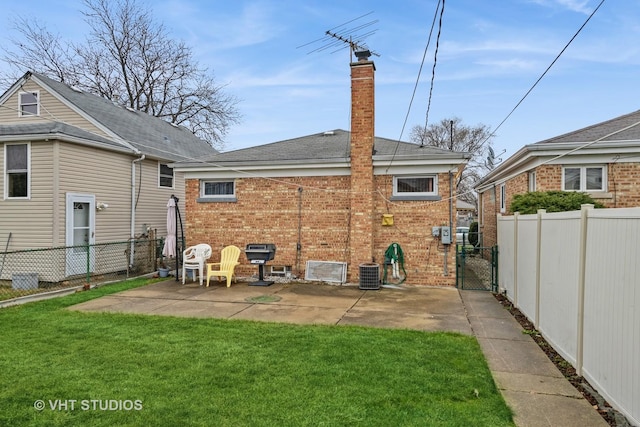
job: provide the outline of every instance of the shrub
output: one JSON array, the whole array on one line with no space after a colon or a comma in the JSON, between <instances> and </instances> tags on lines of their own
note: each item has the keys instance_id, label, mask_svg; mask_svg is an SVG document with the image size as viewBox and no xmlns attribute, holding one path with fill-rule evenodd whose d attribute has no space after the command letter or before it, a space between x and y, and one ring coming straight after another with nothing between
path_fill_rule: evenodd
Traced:
<instances>
[{"instance_id":1,"label":"shrub","mask_svg":"<svg viewBox=\"0 0 640 427\"><path fill-rule=\"evenodd\" d=\"M478 222L475 221L470 224L469 228L468 239L470 244L474 246L474 247L478 245L479 238L478 227Z\"/></svg>"},{"instance_id":2,"label":"shrub","mask_svg":"<svg viewBox=\"0 0 640 427\"><path fill-rule=\"evenodd\" d=\"M585 193L560 191L548 191L546 192L528 192L524 194L519 194L514 196L510 208L510 212L518 212L522 214L534 214L540 209L546 209L547 212L563 212L567 211L580 210L582 204L592 204L597 208L605 207L600 203L595 201L592 197Z\"/></svg>"}]
</instances>

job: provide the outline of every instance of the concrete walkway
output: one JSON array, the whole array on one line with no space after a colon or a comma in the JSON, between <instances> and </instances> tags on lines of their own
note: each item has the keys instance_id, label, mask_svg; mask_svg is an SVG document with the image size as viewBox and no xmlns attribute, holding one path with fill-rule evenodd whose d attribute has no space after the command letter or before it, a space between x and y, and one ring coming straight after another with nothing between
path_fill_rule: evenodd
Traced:
<instances>
[{"instance_id":1,"label":"concrete walkway","mask_svg":"<svg viewBox=\"0 0 640 427\"><path fill-rule=\"evenodd\" d=\"M250 286L245 283L232 284L231 288L215 283L209 288L192 283L181 285L173 279L89 301L69 308L84 311L102 311L192 317L206 317L313 324L354 325L389 328L403 328L427 331L451 331L477 337L495 381L509 407L513 410L516 426L604 426L608 425L583 397L562 375L531 337L522 333L522 328L509 312L502 307L491 293L479 291L459 291L454 288L419 286L406 286L376 290L361 290L356 286L339 286L306 283L274 284L268 287Z\"/></svg>"}]
</instances>

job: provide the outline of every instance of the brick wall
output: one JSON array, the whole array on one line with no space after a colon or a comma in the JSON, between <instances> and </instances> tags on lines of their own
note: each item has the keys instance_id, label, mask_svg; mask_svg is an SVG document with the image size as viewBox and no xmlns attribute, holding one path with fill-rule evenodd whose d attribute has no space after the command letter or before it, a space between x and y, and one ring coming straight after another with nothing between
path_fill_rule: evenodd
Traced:
<instances>
[{"instance_id":1,"label":"brick wall","mask_svg":"<svg viewBox=\"0 0 640 427\"><path fill-rule=\"evenodd\" d=\"M479 194L479 204L481 212L481 216L479 226L479 232L482 233L482 244L486 247L490 247L497 244L497 221L496 216L500 211L499 197L500 195L498 186L487 189L487 190Z\"/></svg>"},{"instance_id":2,"label":"brick wall","mask_svg":"<svg viewBox=\"0 0 640 427\"><path fill-rule=\"evenodd\" d=\"M375 219L374 250L377 262L382 263L384 251L393 243L399 243L405 255L405 268L407 272L407 283L435 285L455 285L455 248L453 244L448 248L447 259L447 266L448 276L444 275L445 246L437 239L432 236L432 227L445 225L449 225L449 177L447 173L440 173L438 177L438 188L442 201L394 201L389 204L387 195L391 194L393 177L388 175L376 176L376 189L380 191L377 195L375 201ZM392 226L381 226L382 214L392 214L394 222Z\"/></svg>"},{"instance_id":3,"label":"brick wall","mask_svg":"<svg viewBox=\"0 0 640 427\"><path fill-rule=\"evenodd\" d=\"M205 242L212 245L215 258L224 246L232 244L244 249L248 243L274 243L276 247L276 257L270 264L291 266L295 273L303 274L306 260L349 261L349 236L348 231L350 194L348 190L350 184L348 176L336 177L311 177L267 179L261 178L235 179L237 202L201 203L197 202L199 194L199 180L188 179L186 191L186 230L187 244ZM243 254L238 271L238 275L250 275L258 272L257 266L248 264ZM300 242L300 252L296 247Z\"/></svg>"},{"instance_id":4,"label":"brick wall","mask_svg":"<svg viewBox=\"0 0 640 427\"><path fill-rule=\"evenodd\" d=\"M444 200L437 202L414 202L406 201L389 203L380 193L387 195L391 192L392 176L377 176L375 180L375 195L371 214L372 244L370 259L357 259L352 256L350 213L351 197L350 176L282 178L275 180L263 178L245 178L236 180L236 202L197 202L199 194L199 180L187 179L186 194L186 214L184 219L187 244L206 242L212 245L214 252L211 262L218 261L219 251L226 245L233 244L243 249L248 243L274 243L277 249L275 258L269 265L287 265L292 267L294 272L304 278L306 260L347 262L349 266L349 281L356 283L359 264L373 259L383 267L385 250L394 242L400 244L404 253L408 284L429 285L455 285L455 264L453 248L448 253L448 276L444 276L444 247L430 235L432 226L448 224L448 174L439 174L437 183ZM248 263L243 253L236 273L241 276L256 274L259 267ZM394 225L382 226L382 215L386 213L394 214ZM299 241L300 251L296 250Z\"/></svg>"},{"instance_id":5,"label":"brick wall","mask_svg":"<svg viewBox=\"0 0 640 427\"><path fill-rule=\"evenodd\" d=\"M608 208L636 207L640 206L640 163L608 163L607 170L608 191L601 195L594 193L594 200L601 203ZM489 246L497 243L496 213L500 213L500 188L496 185L496 201L493 200L493 189L488 189L480 196L483 213L483 224L481 224L485 246ZM536 168L536 191L545 191L562 190L562 165L543 165ZM506 182L507 204L507 214L510 214L509 205L514 195L527 192L529 188L529 173L523 173Z\"/></svg>"},{"instance_id":6,"label":"brick wall","mask_svg":"<svg viewBox=\"0 0 640 427\"><path fill-rule=\"evenodd\" d=\"M613 195L612 199L606 200L597 200L609 207L640 207L640 163L613 163L608 165L608 191Z\"/></svg>"}]
</instances>

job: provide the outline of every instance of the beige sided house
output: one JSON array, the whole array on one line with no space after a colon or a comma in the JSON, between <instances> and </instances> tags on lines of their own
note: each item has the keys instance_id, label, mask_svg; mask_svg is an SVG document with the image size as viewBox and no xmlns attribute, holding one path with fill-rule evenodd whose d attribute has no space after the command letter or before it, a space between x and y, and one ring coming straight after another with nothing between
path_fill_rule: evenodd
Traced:
<instances>
[{"instance_id":1,"label":"beige sided house","mask_svg":"<svg viewBox=\"0 0 640 427\"><path fill-rule=\"evenodd\" d=\"M452 186L457 174L468 162L469 154L374 137L374 64L365 57L357 62L351 63L352 109L351 131L334 130L259 146L213 155L200 162L179 162L174 165L176 171L186 173L186 234L188 244L209 243L218 252L223 246L232 244L244 248L249 244L276 244L276 253L271 265L279 271L307 277L307 265L313 265L313 277L322 281L324 263L344 266L346 281L357 282L361 264L378 263L382 274L385 250L393 243L398 243L403 250L408 284L455 285L455 241L446 246L440 237L434 237L434 227L455 227L455 190ZM242 255L237 275L255 275L259 270Z\"/></svg>"},{"instance_id":2,"label":"beige sided house","mask_svg":"<svg viewBox=\"0 0 640 427\"><path fill-rule=\"evenodd\" d=\"M69 246L127 240L150 229L156 229L161 237L166 234L167 201L175 194L182 202L184 195L184 177L167 166L172 162L197 158L217 152L212 147L185 128L176 126L142 112L123 107L111 101L76 89L36 73L28 72L0 96L0 160L3 170L0 180L3 196L0 200L0 244L2 251ZM65 265L54 266L42 280L56 281L74 274L73 260L67 259ZM2 278L11 277L11 272L3 268ZM69 250L67 257L74 256Z\"/></svg>"},{"instance_id":3,"label":"beige sided house","mask_svg":"<svg viewBox=\"0 0 640 427\"><path fill-rule=\"evenodd\" d=\"M491 246L497 243L497 215L510 214L510 205L514 195L534 191L549 191L554 190L586 192L607 208L640 206L640 110L562 135L525 146L498 166L477 183L474 187L478 193L479 225L483 234L484 246Z\"/></svg>"}]
</instances>

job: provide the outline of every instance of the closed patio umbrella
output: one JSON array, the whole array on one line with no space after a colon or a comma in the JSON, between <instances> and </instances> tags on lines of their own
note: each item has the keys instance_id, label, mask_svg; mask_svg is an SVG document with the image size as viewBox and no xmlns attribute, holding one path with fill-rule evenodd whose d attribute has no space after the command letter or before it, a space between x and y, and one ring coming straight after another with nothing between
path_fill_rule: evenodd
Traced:
<instances>
[{"instance_id":1,"label":"closed patio umbrella","mask_svg":"<svg viewBox=\"0 0 640 427\"><path fill-rule=\"evenodd\" d=\"M176 205L175 200L172 196L167 203L167 235L165 240L163 249L162 254L167 257L176 257Z\"/></svg>"}]
</instances>

